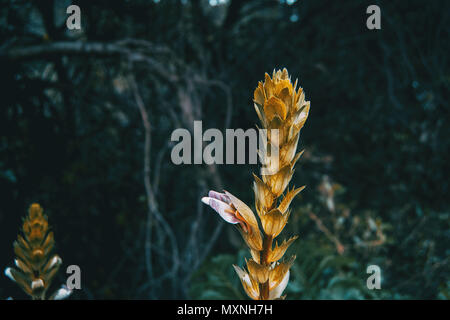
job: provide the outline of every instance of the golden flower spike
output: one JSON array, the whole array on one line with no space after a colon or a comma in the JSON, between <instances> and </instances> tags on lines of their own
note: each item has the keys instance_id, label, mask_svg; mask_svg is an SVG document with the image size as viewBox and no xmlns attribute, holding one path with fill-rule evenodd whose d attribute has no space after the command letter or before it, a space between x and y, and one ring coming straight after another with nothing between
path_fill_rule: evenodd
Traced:
<instances>
[{"instance_id":1,"label":"golden flower spike","mask_svg":"<svg viewBox=\"0 0 450 320\"><path fill-rule=\"evenodd\" d=\"M35 203L30 206L28 215L24 220L22 230L23 236L19 235L13 246L16 257L15 262L16 268L5 268L5 275L15 282L34 300L45 300L47 291L62 262L61 258L57 254L51 255L54 245L54 237L53 232L49 231L49 227L46 215L44 215L41 206ZM50 297L50 300L59 300L67 298L72 292L65 286L63 286Z\"/></svg>"},{"instance_id":2,"label":"golden flower spike","mask_svg":"<svg viewBox=\"0 0 450 320\"><path fill-rule=\"evenodd\" d=\"M295 255L286 261L280 262L289 246L296 240L297 236L291 237L288 241L284 240L280 245L273 246L273 241L281 232L287 224L290 213L289 206L296 195L303 190L304 186L296 189L288 190L281 199L293 175L295 162L301 157L302 152L296 153L300 130L303 126L308 116L310 104L305 98L302 88L296 89L297 81L293 85L286 69L273 72L272 78L266 73L264 83L260 81L254 93L254 106L263 128L267 130L265 146L259 146L265 150L271 150L273 146L278 147L278 162L274 162L273 156L267 153L260 152L261 162L272 169L274 163L278 164L278 170L269 174L262 174L262 179L254 174L254 181L255 205L259 220L248 206L229 192L221 193L210 191L207 197L202 198L203 202L211 207L226 221L237 226L249 248L252 258L246 262L247 270L234 266L237 273L248 296L255 300L285 299L282 294L289 281L289 270L295 259Z\"/></svg>"}]
</instances>

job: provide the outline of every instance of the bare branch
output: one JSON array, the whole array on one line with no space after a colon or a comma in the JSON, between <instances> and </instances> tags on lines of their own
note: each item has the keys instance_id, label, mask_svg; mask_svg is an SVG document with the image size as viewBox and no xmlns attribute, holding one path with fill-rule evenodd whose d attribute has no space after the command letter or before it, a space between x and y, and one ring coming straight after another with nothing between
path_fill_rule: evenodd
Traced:
<instances>
[{"instance_id":1,"label":"bare branch","mask_svg":"<svg viewBox=\"0 0 450 320\"><path fill-rule=\"evenodd\" d=\"M156 49L152 44L146 42L145 47L149 52L144 54L138 50L127 47L130 42L129 38L127 41L120 40L114 43L89 42L75 41L69 41L55 42L37 45L19 47L3 48L0 51L0 59L5 59L14 61L18 61L57 57L63 55L77 55L93 57L119 57L123 56L132 62L142 62L151 66L158 74L171 81L177 81L178 77L169 73L167 69L159 62L150 57L148 53L155 53ZM143 41L138 42L141 46Z\"/></svg>"},{"instance_id":2,"label":"bare branch","mask_svg":"<svg viewBox=\"0 0 450 320\"><path fill-rule=\"evenodd\" d=\"M134 95L135 100L140 112L145 132L144 153L144 182L146 193L148 209L146 228L145 248L147 273L149 278L149 282L153 281L152 248L152 240L153 216L161 224L163 233L166 233L171 245L172 257L172 269L171 269L173 280L180 265L178 247L175 235L172 229L159 211L150 179L150 160L151 138L151 126L146 108L137 86L134 76L130 75L129 78L130 85Z\"/></svg>"}]
</instances>

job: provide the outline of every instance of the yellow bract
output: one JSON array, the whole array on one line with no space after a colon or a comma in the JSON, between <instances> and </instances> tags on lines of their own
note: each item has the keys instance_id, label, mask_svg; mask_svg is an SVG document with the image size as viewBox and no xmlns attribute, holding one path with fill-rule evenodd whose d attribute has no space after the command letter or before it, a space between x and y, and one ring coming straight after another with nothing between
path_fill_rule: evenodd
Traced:
<instances>
[{"instance_id":1,"label":"yellow bract","mask_svg":"<svg viewBox=\"0 0 450 320\"><path fill-rule=\"evenodd\" d=\"M269 277L269 288L273 288L279 285L284 278L286 274L289 270L293 263L296 257L292 256L288 261L277 264L271 271Z\"/></svg>"},{"instance_id":2,"label":"yellow bract","mask_svg":"<svg viewBox=\"0 0 450 320\"><path fill-rule=\"evenodd\" d=\"M277 116L283 120L286 120L287 110L285 103L283 101L276 97L272 96L270 99L265 102L264 107L264 112L266 116L266 117L270 122L276 116Z\"/></svg>"},{"instance_id":3,"label":"yellow bract","mask_svg":"<svg viewBox=\"0 0 450 320\"><path fill-rule=\"evenodd\" d=\"M282 244L279 247L278 244L276 244L269 254L268 261L271 263L277 261L282 258L287 249L298 237L299 236L292 236L288 241L284 240Z\"/></svg>"},{"instance_id":4,"label":"yellow bract","mask_svg":"<svg viewBox=\"0 0 450 320\"><path fill-rule=\"evenodd\" d=\"M287 222L287 220L289 216L289 211L288 213L283 215L278 209L274 209L264 215L261 216L261 218L262 226L266 235L270 235L273 238L277 237L279 234L284 228Z\"/></svg>"},{"instance_id":5,"label":"yellow bract","mask_svg":"<svg viewBox=\"0 0 450 320\"><path fill-rule=\"evenodd\" d=\"M264 283L268 280L270 271L270 266L262 265L258 263L251 259L247 262L247 267L249 271L255 278L259 283Z\"/></svg>"},{"instance_id":6,"label":"yellow bract","mask_svg":"<svg viewBox=\"0 0 450 320\"><path fill-rule=\"evenodd\" d=\"M282 213L285 213L294 197L306 187L304 186L301 187L296 189L290 190L292 191L287 192L284 198L281 202L278 208Z\"/></svg>"},{"instance_id":7,"label":"yellow bract","mask_svg":"<svg viewBox=\"0 0 450 320\"><path fill-rule=\"evenodd\" d=\"M243 287L246 293L250 298L254 300L258 300L259 298L259 286L257 281L247 272L239 267L235 265L233 265L233 266L241 281Z\"/></svg>"}]
</instances>

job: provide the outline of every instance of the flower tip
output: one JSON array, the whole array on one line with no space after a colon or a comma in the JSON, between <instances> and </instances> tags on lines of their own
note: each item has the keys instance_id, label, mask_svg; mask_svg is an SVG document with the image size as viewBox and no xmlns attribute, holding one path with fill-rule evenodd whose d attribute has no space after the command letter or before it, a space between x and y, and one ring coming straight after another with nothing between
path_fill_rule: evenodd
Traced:
<instances>
[{"instance_id":1,"label":"flower tip","mask_svg":"<svg viewBox=\"0 0 450 320\"><path fill-rule=\"evenodd\" d=\"M15 280L11 272L11 267L10 269L9 267L5 269L4 272L5 276L6 276L12 280L12 281L16 281Z\"/></svg>"},{"instance_id":2,"label":"flower tip","mask_svg":"<svg viewBox=\"0 0 450 320\"><path fill-rule=\"evenodd\" d=\"M53 266L58 266L62 264L62 260L59 256L55 255L51 260L50 264L49 265L49 269L55 267Z\"/></svg>"},{"instance_id":3,"label":"flower tip","mask_svg":"<svg viewBox=\"0 0 450 320\"><path fill-rule=\"evenodd\" d=\"M210 197L202 197L201 201L205 204L208 205L210 205Z\"/></svg>"},{"instance_id":4,"label":"flower tip","mask_svg":"<svg viewBox=\"0 0 450 320\"><path fill-rule=\"evenodd\" d=\"M63 285L61 288L56 291L53 297L53 300L63 300L67 298L72 294L72 290L67 287L68 286Z\"/></svg>"},{"instance_id":5,"label":"flower tip","mask_svg":"<svg viewBox=\"0 0 450 320\"><path fill-rule=\"evenodd\" d=\"M239 278L242 280L246 277L247 273L247 272L243 270L243 269L238 266L234 264L232 265Z\"/></svg>"}]
</instances>

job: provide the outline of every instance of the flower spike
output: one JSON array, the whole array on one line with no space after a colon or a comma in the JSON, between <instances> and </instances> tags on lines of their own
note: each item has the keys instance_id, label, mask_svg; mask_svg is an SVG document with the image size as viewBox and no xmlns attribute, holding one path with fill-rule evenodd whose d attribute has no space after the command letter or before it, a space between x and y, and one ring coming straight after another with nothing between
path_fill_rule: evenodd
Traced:
<instances>
[{"instance_id":1,"label":"flower spike","mask_svg":"<svg viewBox=\"0 0 450 320\"><path fill-rule=\"evenodd\" d=\"M47 216L43 214L43 210L40 205L35 203L30 206L28 215L24 220L22 230L23 236L19 235L13 246L16 255L15 264L16 268L6 268L4 273L9 278L15 282L34 300L42 300L46 299L46 293L50 285L62 262L61 258L57 255L52 253L55 242L53 232L51 232L47 220ZM56 292L51 298L60 299L67 298L72 292L69 288L63 287Z\"/></svg>"},{"instance_id":2,"label":"flower spike","mask_svg":"<svg viewBox=\"0 0 450 320\"><path fill-rule=\"evenodd\" d=\"M280 234L287 224L291 211L289 207L294 199L306 186L289 190L288 186L295 171L294 166L304 151L296 153L300 134L308 116L310 108L310 102L305 100L305 95L302 88L297 88L297 79L293 85L287 69L273 71L272 77L266 72L264 82L260 81L253 95L254 108L265 132L262 136L264 144L259 147L258 154L260 160L264 167L269 169L270 174L262 174L261 178L254 175L253 189L255 196L255 204L257 215L242 201L228 192L220 193L211 190L207 197L202 198L203 202L213 208L227 222L238 225L238 229L249 247L252 258L247 261L247 271L237 266L233 266L242 283L243 288L249 297L256 300L279 299L284 299L283 292L288 284L290 273L290 269L295 259L295 255L287 261L280 262L289 247L298 237L294 236L278 245L273 246L273 240ZM280 153L272 152L268 153L263 151L271 150L274 145Z\"/></svg>"}]
</instances>

